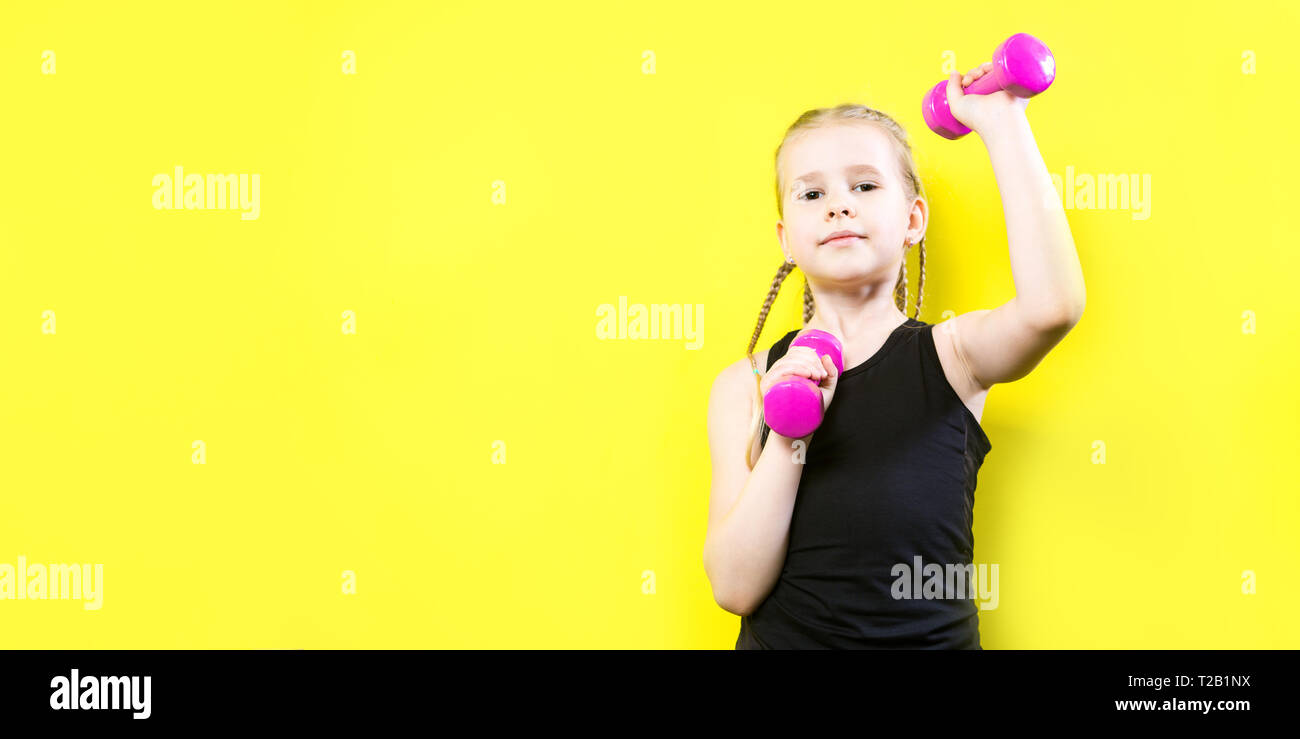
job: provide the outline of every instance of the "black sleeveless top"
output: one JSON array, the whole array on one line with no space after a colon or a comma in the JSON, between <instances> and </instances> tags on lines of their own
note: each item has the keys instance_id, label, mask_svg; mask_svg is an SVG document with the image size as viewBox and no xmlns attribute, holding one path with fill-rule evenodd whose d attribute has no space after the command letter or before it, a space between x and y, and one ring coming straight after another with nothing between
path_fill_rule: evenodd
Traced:
<instances>
[{"instance_id":1,"label":"black sleeveless top","mask_svg":"<svg viewBox=\"0 0 1300 739\"><path fill-rule=\"evenodd\" d=\"M832 649L897 648L980 649L977 596L922 599L914 588L911 598L895 599L896 564L907 564L913 584L932 578L925 565L936 564L947 574L950 566L972 565L974 494L978 470L992 445L986 433L946 379L934 342L933 325L908 317L869 360L843 371L822 423L809 440L790 524L787 555L777 584L755 611L743 618L735 649ZM786 353L798 330L779 339L768 352L768 368ZM765 446L770 429L764 423L761 441Z\"/></svg>"}]
</instances>

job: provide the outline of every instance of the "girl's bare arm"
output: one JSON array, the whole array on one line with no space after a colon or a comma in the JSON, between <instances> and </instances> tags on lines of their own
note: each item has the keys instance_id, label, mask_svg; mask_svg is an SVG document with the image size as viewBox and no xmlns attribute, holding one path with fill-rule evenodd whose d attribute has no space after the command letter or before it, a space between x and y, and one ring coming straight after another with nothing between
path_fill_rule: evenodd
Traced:
<instances>
[{"instance_id":1,"label":"girl's bare arm","mask_svg":"<svg viewBox=\"0 0 1300 739\"><path fill-rule=\"evenodd\" d=\"M1024 377L1079 322L1085 305L1085 290L1081 266L1061 202L1038 149L1024 111L1024 102L1001 92L978 101L985 115L977 131L987 147L1001 196L1007 228L1011 265L1016 295L1000 307L969 312L955 317L944 333L976 385L982 388Z\"/></svg>"},{"instance_id":2,"label":"girl's bare arm","mask_svg":"<svg viewBox=\"0 0 1300 739\"><path fill-rule=\"evenodd\" d=\"M718 605L735 615L749 615L775 586L784 562L794 504L802 469L802 455L795 455L797 441L808 442L809 437L796 441L771 431L752 472L745 464L753 407L753 373L747 361L743 359L724 369L716 378L709 397L708 431L712 468L708 522L704 550L704 567Z\"/></svg>"}]
</instances>

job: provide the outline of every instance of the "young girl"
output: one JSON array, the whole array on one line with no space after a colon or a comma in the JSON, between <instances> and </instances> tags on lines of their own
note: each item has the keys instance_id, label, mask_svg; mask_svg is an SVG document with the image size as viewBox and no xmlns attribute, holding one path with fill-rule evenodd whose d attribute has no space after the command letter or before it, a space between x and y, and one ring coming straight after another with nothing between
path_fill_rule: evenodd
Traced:
<instances>
[{"instance_id":1,"label":"young girl","mask_svg":"<svg viewBox=\"0 0 1300 739\"><path fill-rule=\"evenodd\" d=\"M1084 283L1068 224L1024 113L1027 101L1004 92L967 96L961 90L992 69L988 62L963 76L953 72L946 87L951 112L985 141L1004 206L1016 296L998 308L968 312L936 325L919 320L924 282L928 206L905 131L889 115L856 104L807 111L790 127L776 153L778 237L784 258L759 313L746 356L720 372L710 392L707 424L713 469L704 562L717 604L743 618L736 648L981 648L972 578L974 493L978 469L992 446L979 421L989 387L1026 376L1079 320L1084 306ZM805 275L803 326L833 332L843 343L843 373L808 347L789 347L800 331L792 330L756 356L752 354L781 283L796 265ZM763 396L773 385L794 375L820 383L825 414L820 428L800 440L771 432L761 416ZM917 592L911 584L930 579L935 564L943 574L962 567L967 585L964 592ZM905 256L914 245L919 254L918 294L911 317Z\"/></svg>"}]
</instances>

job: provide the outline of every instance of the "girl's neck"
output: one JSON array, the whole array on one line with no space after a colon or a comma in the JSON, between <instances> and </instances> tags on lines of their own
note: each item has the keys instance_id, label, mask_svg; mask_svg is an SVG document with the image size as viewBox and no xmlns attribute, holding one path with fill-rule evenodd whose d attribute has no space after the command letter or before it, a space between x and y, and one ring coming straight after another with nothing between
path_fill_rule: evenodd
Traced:
<instances>
[{"instance_id":1,"label":"girl's neck","mask_svg":"<svg viewBox=\"0 0 1300 739\"><path fill-rule=\"evenodd\" d=\"M864 313L849 315L825 315L820 311L815 312L805 327L807 329L819 329L835 333L847 342L853 343L861 339L867 339L891 332L906 321L909 317L892 305L890 311L873 315Z\"/></svg>"}]
</instances>

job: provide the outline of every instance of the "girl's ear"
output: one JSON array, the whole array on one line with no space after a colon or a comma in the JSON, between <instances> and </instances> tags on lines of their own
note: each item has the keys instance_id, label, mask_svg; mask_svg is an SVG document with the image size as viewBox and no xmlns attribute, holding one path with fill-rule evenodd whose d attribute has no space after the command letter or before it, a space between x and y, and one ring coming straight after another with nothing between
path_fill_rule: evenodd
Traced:
<instances>
[{"instance_id":1,"label":"girl's ear","mask_svg":"<svg viewBox=\"0 0 1300 739\"><path fill-rule=\"evenodd\" d=\"M913 244L916 244L923 236L926 229L928 218L928 205L923 198L918 195L914 201L909 214L909 236Z\"/></svg>"}]
</instances>

